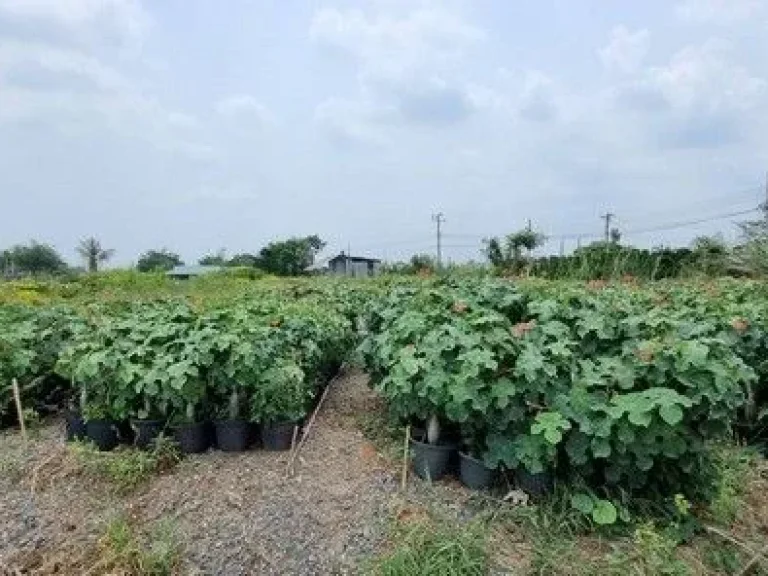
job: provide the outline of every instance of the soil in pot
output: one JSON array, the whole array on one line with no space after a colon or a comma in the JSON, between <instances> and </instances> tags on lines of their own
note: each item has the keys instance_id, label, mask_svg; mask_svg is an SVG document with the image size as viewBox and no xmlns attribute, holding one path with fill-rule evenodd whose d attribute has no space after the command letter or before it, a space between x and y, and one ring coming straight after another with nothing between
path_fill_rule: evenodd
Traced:
<instances>
[{"instance_id":1,"label":"soil in pot","mask_svg":"<svg viewBox=\"0 0 768 576\"><path fill-rule=\"evenodd\" d=\"M452 455L456 450L456 444L431 444L412 439L410 444L413 456L413 467L414 473L422 479L437 480L443 477L448 470L448 466Z\"/></svg>"},{"instance_id":2,"label":"soil in pot","mask_svg":"<svg viewBox=\"0 0 768 576\"><path fill-rule=\"evenodd\" d=\"M531 473L522 467L515 470L515 482L518 488L533 497L541 497L552 493L554 489L554 479L551 473L547 472L537 473Z\"/></svg>"},{"instance_id":3,"label":"soil in pot","mask_svg":"<svg viewBox=\"0 0 768 576\"><path fill-rule=\"evenodd\" d=\"M217 447L223 451L234 452L243 451L247 450L251 443L252 437L251 425L248 421L242 420L228 420L224 421L215 421L215 434Z\"/></svg>"},{"instance_id":4,"label":"soil in pot","mask_svg":"<svg viewBox=\"0 0 768 576\"><path fill-rule=\"evenodd\" d=\"M86 423L86 432L87 438L95 443L99 450L104 451L109 451L115 448L119 442L116 423L111 420L91 420Z\"/></svg>"},{"instance_id":5,"label":"soil in pot","mask_svg":"<svg viewBox=\"0 0 768 576\"><path fill-rule=\"evenodd\" d=\"M80 413L68 409L65 413L66 427L66 440L68 441L81 440L87 438L86 428L86 424Z\"/></svg>"},{"instance_id":6,"label":"soil in pot","mask_svg":"<svg viewBox=\"0 0 768 576\"><path fill-rule=\"evenodd\" d=\"M174 438L179 445L181 452L186 454L201 453L206 451L212 445L212 437L209 423L205 422L191 423L176 426L173 430Z\"/></svg>"},{"instance_id":7,"label":"soil in pot","mask_svg":"<svg viewBox=\"0 0 768 576\"><path fill-rule=\"evenodd\" d=\"M131 420L131 427L134 432L133 444L137 447L143 449L149 448L154 441L160 434L163 430L165 426L165 422L161 420Z\"/></svg>"},{"instance_id":8,"label":"soil in pot","mask_svg":"<svg viewBox=\"0 0 768 576\"><path fill-rule=\"evenodd\" d=\"M491 486L495 477L495 470L486 466L484 462L464 453L459 453L460 463L460 479L463 484L468 487L475 490L485 489Z\"/></svg>"},{"instance_id":9,"label":"soil in pot","mask_svg":"<svg viewBox=\"0 0 768 576\"><path fill-rule=\"evenodd\" d=\"M296 422L281 422L277 423L263 423L261 431L261 436L264 448L268 450L277 451L289 450L291 447L294 429L299 424Z\"/></svg>"}]
</instances>

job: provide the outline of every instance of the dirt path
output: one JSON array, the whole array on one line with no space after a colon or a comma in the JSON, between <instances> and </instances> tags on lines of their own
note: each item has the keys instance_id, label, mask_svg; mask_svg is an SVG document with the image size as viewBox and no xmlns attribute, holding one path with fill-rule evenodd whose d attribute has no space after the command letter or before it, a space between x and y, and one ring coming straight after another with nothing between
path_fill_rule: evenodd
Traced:
<instances>
[{"instance_id":1,"label":"dirt path","mask_svg":"<svg viewBox=\"0 0 768 576\"><path fill-rule=\"evenodd\" d=\"M246 575L257 574L323 575L356 573L360 561L372 552L381 538L391 499L397 489L396 470L388 469L359 430L354 415L377 408L377 399L367 388L364 375L352 371L335 383L296 464L294 477L286 475L287 453L273 453L257 450L237 455L214 452L187 458L171 473L152 479L148 485L129 497L112 496L108 486L90 482L78 474L63 443L60 426L47 427L30 447L31 454L24 458L17 434L0 436L0 491L0 566L17 568L23 573L82 574L110 517L123 512L140 526L169 518L183 546L182 574ZM36 484L34 498L29 496L32 482Z\"/></svg>"}]
</instances>

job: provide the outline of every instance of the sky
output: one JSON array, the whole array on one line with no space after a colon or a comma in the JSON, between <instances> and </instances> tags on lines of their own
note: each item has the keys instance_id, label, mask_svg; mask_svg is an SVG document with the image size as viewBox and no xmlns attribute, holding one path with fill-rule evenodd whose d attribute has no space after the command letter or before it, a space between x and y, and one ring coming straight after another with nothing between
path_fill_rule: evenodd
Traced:
<instances>
[{"instance_id":1,"label":"sky","mask_svg":"<svg viewBox=\"0 0 768 576\"><path fill-rule=\"evenodd\" d=\"M392 260L435 249L434 213L444 213L444 256L453 260L479 259L481 238L516 231L528 223L550 238L545 250L573 249L578 241L589 242L603 233L602 213L611 212L626 241L643 246L688 244L696 235L720 232L735 239L734 222L750 216L725 216L754 208L764 198L768 165L768 3L763 0L537 0L152 0L0 0L0 248L34 239L55 245L69 262L76 262L75 245L87 235L116 250L113 265L131 264L144 250L167 247L189 262L225 247L228 253L255 252L269 240L316 233L328 242L327 255L343 250Z\"/></svg>"}]
</instances>

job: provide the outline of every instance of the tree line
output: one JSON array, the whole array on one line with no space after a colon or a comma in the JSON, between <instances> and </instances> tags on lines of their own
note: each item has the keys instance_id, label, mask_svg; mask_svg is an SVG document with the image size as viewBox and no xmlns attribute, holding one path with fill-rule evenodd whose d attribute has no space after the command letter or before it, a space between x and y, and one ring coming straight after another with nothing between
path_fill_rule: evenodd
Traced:
<instances>
[{"instance_id":1,"label":"tree line","mask_svg":"<svg viewBox=\"0 0 768 576\"><path fill-rule=\"evenodd\" d=\"M197 264L210 266L257 268L267 273L278 275L299 275L314 263L316 256L326 245L317 234L271 242L255 253L242 253L227 257L225 251L205 255L198 260ZM32 240L28 243L16 245L0 252L0 270L5 277L56 275L79 270L69 266L53 246ZM185 264L180 255L166 248L148 250L141 254L137 260L136 269L141 272L163 272ZM82 259L84 264L83 269L89 272L96 272L115 255L115 250L103 247L98 239L91 237L82 240L76 248L76 252Z\"/></svg>"},{"instance_id":2,"label":"tree line","mask_svg":"<svg viewBox=\"0 0 768 576\"><path fill-rule=\"evenodd\" d=\"M553 279L568 278L586 280L608 279L626 276L652 280L700 275L707 276L764 276L768 271L768 207L763 206L764 218L739 224L740 232L739 242L731 246L719 236L703 236L695 238L689 247L660 247L646 249L620 244L621 234L618 229L611 229L608 240L596 242L579 248L569 255L534 256L533 251L547 241L544 235L528 228L500 237L492 237L484 240L484 252L489 262L498 273L510 275L528 275Z\"/></svg>"},{"instance_id":3,"label":"tree line","mask_svg":"<svg viewBox=\"0 0 768 576\"><path fill-rule=\"evenodd\" d=\"M695 239L689 247L643 249L621 243L621 232L615 228L610 231L609 239L578 248L572 254L537 256L533 252L545 242L545 236L529 227L504 236L486 238L482 252L488 264L453 265L452 268L472 273L490 266L496 273L504 275L526 275L554 279L598 280L630 276L651 280L699 275L710 276L765 276L768 272L768 209L764 207L764 217L740 224L740 241L732 247L718 236L704 236ZM326 244L317 234L270 242L256 253L239 253L228 257L224 249L198 258L197 265L257 269L270 274L285 276L300 275L306 271ZM32 241L25 245L17 245L0 252L0 272L7 277L64 273L72 270L52 246ZM166 271L186 263L178 254L165 248L147 250L139 256L135 268L142 272ZM78 244L76 251L83 261L85 271L94 272L114 256L114 250L103 247L98 239L89 236ZM415 254L408 262L386 263L382 271L400 274L432 274L437 268L436 259L429 254Z\"/></svg>"}]
</instances>

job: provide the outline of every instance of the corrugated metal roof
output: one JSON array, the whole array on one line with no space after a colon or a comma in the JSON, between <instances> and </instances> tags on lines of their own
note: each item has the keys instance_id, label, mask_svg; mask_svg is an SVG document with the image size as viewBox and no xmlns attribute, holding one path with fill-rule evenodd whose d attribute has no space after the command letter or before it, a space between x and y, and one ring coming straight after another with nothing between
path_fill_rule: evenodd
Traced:
<instances>
[{"instance_id":1,"label":"corrugated metal roof","mask_svg":"<svg viewBox=\"0 0 768 576\"><path fill-rule=\"evenodd\" d=\"M377 263L381 260L374 258L363 257L357 256L352 256L346 255L342 253L332 258L330 258L329 262L333 262L347 260L351 262L370 262Z\"/></svg>"},{"instance_id":2,"label":"corrugated metal roof","mask_svg":"<svg viewBox=\"0 0 768 576\"><path fill-rule=\"evenodd\" d=\"M219 266L189 265L175 266L174 268L166 273L169 276L198 276L221 271L223 268Z\"/></svg>"}]
</instances>

